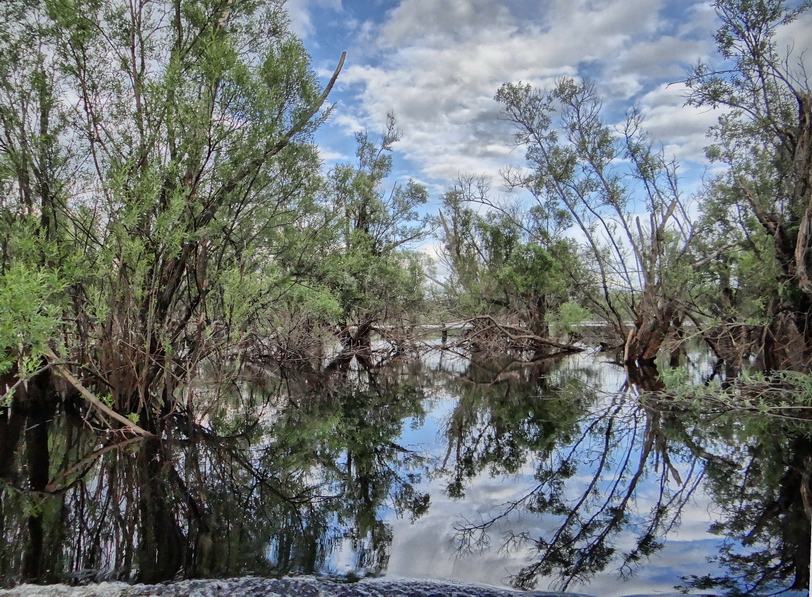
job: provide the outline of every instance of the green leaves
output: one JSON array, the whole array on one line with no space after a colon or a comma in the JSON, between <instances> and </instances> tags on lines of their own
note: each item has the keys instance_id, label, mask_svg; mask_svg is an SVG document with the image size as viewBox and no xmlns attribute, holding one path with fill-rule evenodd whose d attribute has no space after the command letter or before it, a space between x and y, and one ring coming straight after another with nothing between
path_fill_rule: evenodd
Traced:
<instances>
[{"instance_id":1,"label":"green leaves","mask_svg":"<svg viewBox=\"0 0 812 597\"><path fill-rule=\"evenodd\" d=\"M547 319L559 305L570 298L571 284L566 267L577 268L569 242L557 239L559 226L565 219L543 204L527 211L496 205L490 197L487 180L464 176L443 198L443 207L438 219L445 263L450 275L445 290L457 316L468 317L482 315L516 317L535 334L544 337L548 335ZM478 213L478 205L488 205L491 211Z\"/></svg>"},{"instance_id":2,"label":"green leaves","mask_svg":"<svg viewBox=\"0 0 812 597\"><path fill-rule=\"evenodd\" d=\"M392 171L391 150L399 136L393 115L389 115L387 127L378 144L374 143L366 132L356 134L358 163L338 165L328 174L324 209L328 212L326 233L315 253L309 274L301 277L311 289L325 288L340 307L341 314L338 320L342 327L355 324L380 324L413 315L423 296L421 268L410 248L427 235L426 218L420 218L419 209L427 200L427 190L421 185L409 180L405 185L397 184L387 192L383 183ZM332 307L331 301L320 301L323 305ZM317 292L323 297L328 296L322 291Z\"/></svg>"},{"instance_id":3,"label":"green leaves","mask_svg":"<svg viewBox=\"0 0 812 597\"><path fill-rule=\"evenodd\" d=\"M725 319L720 331L744 322L762 327L757 341L755 332L742 350L762 352L768 367L797 367L802 359L776 355L791 341L782 335L782 313L792 312L797 320L793 324L799 331L806 326L812 289L810 278L808 221L809 194L807 182L812 165L809 152L810 124L810 100L807 74L797 67L791 50L777 49L775 39L781 28L812 8L811 2L790 3L783 0L718 0L713 4L722 23L715 40L723 60L719 65L697 64L686 82L691 92L689 103L698 106L722 107L727 109L711 132L714 144L706 150L708 157L726 167L707 186L702 196L701 248L715 259L703 263L701 272L722 295L702 306L705 312ZM776 345L764 340L770 337L783 337ZM790 353L800 353L797 343Z\"/></svg>"},{"instance_id":4,"label":"green leaves","mask_svg":"<svg viewBox=\"0 0 812 597\"><path fill-rule=\"evenodd\" d=\"M13 0L0 8L11 24L0 23L0 50L35 38L40 54L0 53L0 137L12 141L0 147L0 231L6 240L0 247L4 280L2 327L3 369L21 355L37 354L39 344L59 334L67 358L79 357L98 379L88 381L110 392L115 408L126 412L138 407L153 413L196 373L199 364L210 354L227 354L247 337L273 337L273 302L295 285L283 264L294 260L284 253L307 246L308 225L319 186L319 162L309 136L328 111L319 112L327 95L320 89L302 44L287 30L287 20L280 1L234 0L226 3L207 0L91 0L44 0L34 16L23 0ZM336 313L336 298L328 291L303 298L319 314ZM61 286L54 271L70 283L70 301L65 301L64 314L52 308ZM14 302L20 293L31 296L31 304Z\"/></svg>"},{"instance_id":5,"label":"green leaves","mask_svg":"<svg viewBox=\"0 0 812 597\"><path fill-rule=\"evenodd\" d=\"M57 274L44 268L32 267L17 263L0 276L0 373L6 372L17 362L20 377L29 375L39 368L40 359L47 344L54 339L56 332L63 323L62 312L58 300L64 289L64 285Z\"/></svg>"},{"instance_id":6,"label":"green leaves","mask_svg":"<svg viewBox=\"0 0 812 597\"><path fill-rule=\"evenodd\" d=\"M593 318L592 314L586 309L580 305L570 300L559 305L557 312L553 313L548 313L546 317L548 322L552 328L552 332L554 336L560 336L574 333L581 324Z\"/></svg>"}]
</instances>

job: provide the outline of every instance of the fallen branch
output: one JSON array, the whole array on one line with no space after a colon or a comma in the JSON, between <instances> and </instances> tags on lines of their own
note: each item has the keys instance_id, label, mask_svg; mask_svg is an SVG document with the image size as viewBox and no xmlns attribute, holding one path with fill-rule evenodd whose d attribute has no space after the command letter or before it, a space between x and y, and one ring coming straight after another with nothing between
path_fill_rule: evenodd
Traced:
<instances>
[{"instance_id":1,"label":"fallen branch","mask_svg":"<svg viewBox=\"0 0 812 597\"><path fill-rule=\"evenodd\" d=\"M511 340L514 341L528 340L540 344L556 348L568 352L582 352L584 348L569 344L564 344L547 339L531 333L526 329L512 325L499 323L495 318L489 315L473 317L469 319L464 323L472 323L476 321L490 321L491 327L496 328ZM478 333L485 330L480 330L474 333Z\"/></svg>"},{"instance_id":2,"label":"fallen branch","mask_svg":"<svg viewBox=\"0 0 812 597\"><path fill-rule=\"evenodd\" d=\"M142 428L129 419L111 409L86 388L61 365L57 363L61 360L51 349L46 347L45 354L51 361L51 366L63 377L81 393L83 397L99 410L122 424L133 432L145 436L149 436L153 435Z\"/></svg>"}]
</instances>

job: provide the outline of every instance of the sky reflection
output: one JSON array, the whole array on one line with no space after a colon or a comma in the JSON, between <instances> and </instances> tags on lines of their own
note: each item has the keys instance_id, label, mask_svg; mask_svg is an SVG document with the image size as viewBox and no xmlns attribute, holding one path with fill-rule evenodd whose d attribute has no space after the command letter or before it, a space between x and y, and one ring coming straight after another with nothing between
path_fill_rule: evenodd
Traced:
<instances>
[{"instance_id":1,"label":"sky reflection","mask_svg":"<svg viewBox=\"0 0 812 597\"><path fill-rule=\"evenodd\" d=\"M386 576L430 578L510 587L514 576L533 559L533 550L528 545L505 548L505 537L522 531L532 538L552 536L561 521L561 516L516 510L489 529L488 546L465 553L460 553L456 528L467 521L476 524L498 513L513 501L520 499L539 484L534 478L538 465L531 454L518 474L495 476L485 471L467 480L464 499L452 499L448 494L449 474L440 474L418 488L431 494L431 509L421 518L413 522L391 513L385 518L395 534ZM725 574L718 564L709 562L708 557L718 552L723 540L709 531L719 512L701 481L702 465L687 456L683 461L671 461L677 477L670 480L671 491L690 483L695 487L669 530L663 547L637 566L619 571L617 562L594 574L589 581L569 585L567 589L607 597L674 593L684 577ZM597 411L606 410L617 404L617 392L625 387L626 378L623 369L588 356L576 355L548 374L554 385L572 382L573 376L588 380L593 394L598 397L585 419ZM432 401L422 427L404 432L401 442L415 449L428 451L434 458L442 458L449 445L444 435L457 400L451 398ZM649 471L639 485L633 499L633 514L628 528L614 540L617 551L632 550L636 542L630 532L638 528L644 515L656 506L662 481L660 476ZM590 464L580 463L577 473L568 480L566 496L573 501L593 479L597 463L594 459ZM560 579L552 575L538 578L537 590L554 590L560 587ZM624 407L626 417L640 416L639 406L631 399ZM632 450L631 461L641 458L640 444L623 448ZM617 480L610 473L599 484L602 491ZM566 451L569 447L561 444L557 450Z\"/></svg>"}]
</instances>

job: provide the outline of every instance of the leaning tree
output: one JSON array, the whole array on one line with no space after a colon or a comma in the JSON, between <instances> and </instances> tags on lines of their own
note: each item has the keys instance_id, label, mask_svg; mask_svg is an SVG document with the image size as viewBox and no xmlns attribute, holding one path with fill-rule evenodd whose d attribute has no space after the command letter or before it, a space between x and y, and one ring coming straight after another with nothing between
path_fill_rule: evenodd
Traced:
<instances>
[{"instance_id":1,"label":"leaning tree","mask_svg":"<svg viewBox=\"0 0 812 597\"><path fill-rule=\"evenodd\" d=\"M592 276L585 279L571 277L591 311L608 322L625 344L625 360L630 363L648 364L654 360L674 321L680 319L680 296L692 279L690 251L695 234L679 188L676 167L653 142L643 128L640 115L631 111L617 132L604 120L601 101L591 82L564 78L551 90L536 89L526 84L504 84L496 95L508 120L517 127L516 143L525 147L529 173L510 172L509 183L529 190L540 208L564 210L580 233L584 247L583 256L592 264Z\"/></svg>"}]
</instances>

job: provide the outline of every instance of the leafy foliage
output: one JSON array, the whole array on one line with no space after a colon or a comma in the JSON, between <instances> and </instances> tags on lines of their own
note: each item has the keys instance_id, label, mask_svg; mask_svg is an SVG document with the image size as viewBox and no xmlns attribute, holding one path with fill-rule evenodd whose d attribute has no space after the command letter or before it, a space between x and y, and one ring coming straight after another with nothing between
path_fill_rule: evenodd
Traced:
<instances>
[{"instance_id":1,"label":"leafy foliage","mask_svg":"<svg viewBox=\"0 0 812 597\"><path fill-rule=\"evenodd\" d=\"M371 141L367 133L357 133L356 163L336 166L328 175L323 192L323 236L314 252L297 255L289 265L297 282L317 293L331 308L331 322L337 326L339 338L346 349L368 348L373 328L388 328L390 332L415 318L423 302L423 270L418 256L413 250L414 245L428 234L427 219L418 212L427 201L427 190L412 180L403 185L395 184L388 193L382 186L392 171L392 148L399 138L394 116L390 115L379 145Z\"/></svg>"},{"instance_id":2,"label":"leafy foliage","mask_svg":"<svg viewBox=\"0 0 812 597\"><path fill-rule=\"evenodd\" d=\"M534 216L509 210L479 213L472 207L475 203L489 204L487 180L470 178L460 178L455 188L443 195L443 204L438 220L444 250L442 258L450 276L446 287L449 292L448 299L457 305L457 315L507 315L516 317L534 333L542 337L548 337L548 316L570 297L572 291L567 264L575 268L575 252L572 244L563 239L539 238L524 226L525 218Z\"/></svg>"},{"instance_id":3,"label":"leafy foliage","mask_svg":"<svg viewBox=\"0 0 812 597\"><path fill-rule=\"evenodd\" d=\"M495 97L516 129L516 143L525 147L530 174L508 173L507 183L528 189L536 199L538 214L553 215L563 212L556 220L573 222L584 238L581 256L586 256L591 274L583 277L570 268L573 260L561 260L570 283L585 300L585 306L612 326L619 338L626 339L626 351L629 362L651 362L656 355L677 311L682 294L693 279L685 270L694 231L683 202L674 163L669 162L642 127L642 118L632 110L616 134L601 114L601 102L592 83L563 78L550 90L536 89L523 83L502 85ZM544 239L546 229L537 225L531 229ZM634 321L632 333L626 330L629 317Z\"/></svg>"},{"instance_id":4,"label":"leafy foliage","mask_svg":"<svg viewBox=\"0 0 812 597\"><path fill-rule=\"evenodd\" d=\"M0 276L0 373L4 373L16 365L17 373L24 377L39 368L39 363L43 356L45 347L52 339L62 324L59 296L62 290L61 281L54 273L44 269L28 270L21 264L16 264Z\"/></svg>"},{"instance_id":5,"label":"leafy foliage","mask_svg":"<svg viewBox=\"0 0 812 597\"><path fill-rule=\"evenodd\" d=\"M285 276L273 260L286 246L281 231L312 211L311 197L318 185L318 159L309 135L328 112L316 116L326 96L317 83L301 43L289 33L281 3L240 0L221 5L195 0L176 2L149 0L126 4L117 0L100 0L87 7L64 0L4 4L9 23L0 36L2 61L0 173L3 187L2 222L11 240L2 247L2 259L8 272L47 272L41 282L58 277L51 291L33 289L33 298L66 288L61 312L47 311L53 333L61 320L66 353L93 372L90 384L110 390L115 408L152 415L175 400L175 391L210 353L223 354L260 328L271 302L285 287ZM24 41L33 41L37 51L28 55L17 48Z\"/></svg>"},{"instance_id":6,"label":"leafy foliage","mask_svg":"<svg viewBox=\"0 0 812 597\"><path fill-rule=\"evenodd\" d=\"M733 337L737 345L747 344L763 354L768 368L806 370L809 362L809 317L812 293L809 270L810 212L812 159L809 150L812 137L812 101L806 73L780 53L776 40L777 31L812 8L809 2L717 0L713 5L723 24L715 36L722 63L718 65L698 63L687 80L692 105L726 108L725 113L711 132L714 143L708 150L708 158L727 166L722 174L710 184L703 201L703 216L710 225L706 244L722 259L707 264L703 273L723 291L724 325L716 326L715 335L720 339ZM737 371L736 361L741 358L722 341L714 349ZM765 333L751 334L745 321L757 322Z\"/></svg>"}]
</instances>

